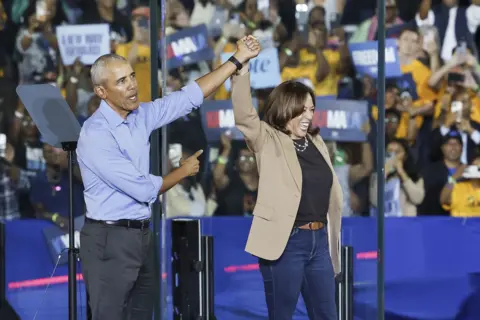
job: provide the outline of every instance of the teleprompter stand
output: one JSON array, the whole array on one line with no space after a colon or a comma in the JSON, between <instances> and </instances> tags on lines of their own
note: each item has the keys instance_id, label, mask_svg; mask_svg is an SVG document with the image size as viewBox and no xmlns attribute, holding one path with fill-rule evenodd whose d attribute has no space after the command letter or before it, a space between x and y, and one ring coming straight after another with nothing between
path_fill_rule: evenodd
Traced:
<instances>
[{"instance_id":1,"label":"teleprompter stand","mask_svg":"<svg viewBox=\"0 0 480 320\"><path fill-rule=\"evenodd\" d=\"M78 121L65 100L62 96L58 88L49 84L42 84L40 85L22 85L18 86L16 91L29 113L32 119L38 128L45 142L54 147L61 148L68 153L69 202L69 231L68 264L68 284L69 306L69 320L77 320L76 274L76 262L78 258L78 250L75 246L74 236L73 189L73 166L74 156L80 131L80 125Z\"/></svg>"}]
</instances>

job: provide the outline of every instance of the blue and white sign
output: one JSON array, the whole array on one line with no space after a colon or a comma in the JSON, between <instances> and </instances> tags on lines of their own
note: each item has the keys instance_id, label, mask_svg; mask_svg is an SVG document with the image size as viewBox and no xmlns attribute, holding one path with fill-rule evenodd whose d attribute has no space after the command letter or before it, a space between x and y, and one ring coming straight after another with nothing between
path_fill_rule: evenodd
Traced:
<instances>
[{"instance_id":1,"label":"blue and white sign","mask_svg":"<svg viewBox=\"0 0 480 320\"><path fill-rule=\"evenodd\" d=\"M378 41L368 41L370 42L357 43L353 43L349 45L351 56L357 72L362 75L367 75L376 79L378 75ZM385 56L385 73L387 78L393 78L400 77L402 74L400 66L398 53L397 44L395 39L386 39Z\"/></svg>"},{"instance_id":2,"label":"blue and white sign","mask_svg":"<svg viewBox=\"0 0 480 320\"><path fill-rule=\"evenodd\" d=\"M232 104L231 100L206 100L200 108L202 124L206 136L207 142L219 142L221 134L227 130L231 132L231 135L234 140L243 140L244 138L243 134L236 128ZM257 99L253 99L254 108L257 104Z\"/></svg>"},{"instance_id":3,"label":"blue and white sign","mask_svg":"<svg viewBox=\"0 0 480 320\"><path fill-rule=\"evenodd\" d=\"M89 25L61 25L56 28L56 34L58 41L59 51L64 65L69 66L73 64L78 57L84 65L90 65L94 63L96 59L102 55L110 53L111 49L110 42L110 28L108 24L93 24Z\"/></svg>"},{"instance_id":4,"label":"blue and white sign","mask_svg":"<svg viewBox=\"0 0 480 320\"><path fill-rule=\"evenodd\" d=\"M344 100L336 100L332 97L316 97L316 109L314 115L312 126L320 128L320 134L324 140L359 142L366 141L367 137L362 128L368 120L368 104L366 101Z\"/></svg>"},{"instance_id":5,"label":"blue and white sign","mask_svg":"<svg viewBox=\"0 0 480 320\"><path fill-rule=\"evenodd\" d=\"M279 64L278 52L276 48L269 48L261 51L258 56L250 61L250 74L251 87L254 89L265 89L274 87L281 83L280 65ZM223 63L229 59L232 55L232 53L222 53L221 58ZM230 80L227 80L225 84L226 89L230 92L231 86Z\"/></svg>"},{"instance_id":6,"label":"blue and white sign","mask_svg":"<svg viewBox=\"0 0 480 320\"><path fill-rule=\"evenodd\" d=\"M203 24L191 28L185 29L168 36L166 40L167 44L167 68L170 70L186 65L197 63L202 61L211 60L214 58L214 53L212 48L210 48L208 40L208 34L207 27ZM158 44L160 59L162 52L162 42L160 40Z\"/></svg>"}]
</instances>

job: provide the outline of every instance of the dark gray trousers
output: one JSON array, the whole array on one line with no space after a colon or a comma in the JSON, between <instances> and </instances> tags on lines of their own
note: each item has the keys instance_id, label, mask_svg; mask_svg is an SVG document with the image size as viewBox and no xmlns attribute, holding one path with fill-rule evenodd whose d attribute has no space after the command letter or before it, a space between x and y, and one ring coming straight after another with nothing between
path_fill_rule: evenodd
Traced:
<instances>
[{"instance_id":1,"label":"dark gray trousers","mask_svg":"<svg viewBox=\"0 0 480 320\"><path fill-rule=\"evenodd\" d=\"M152 316L154 297L154 275L153 238L152 233L149 228L144 230L90 223L86 222L81 232L80 239L80 255L84 280L89 296L89 300L93 320L120 320L125 319L130 320L151 320Z\"/></svg>"}]
</instances>

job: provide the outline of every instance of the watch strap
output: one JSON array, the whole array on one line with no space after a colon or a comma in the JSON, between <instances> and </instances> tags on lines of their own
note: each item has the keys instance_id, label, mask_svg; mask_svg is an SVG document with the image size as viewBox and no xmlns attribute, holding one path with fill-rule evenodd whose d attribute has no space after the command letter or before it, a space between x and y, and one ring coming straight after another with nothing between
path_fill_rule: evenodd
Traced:
<instances>
[{"instance_id":1,"label":"watch strap","mask_svg":"<svg viewBox=\"0 0 480 320\"><path fill-rule=\"evenodd\" d=\"M237 70L237 71L242 69L243 65L233 56L232 56L227 60L231 62L236 66Z\"/></svg>"}]
</instances>

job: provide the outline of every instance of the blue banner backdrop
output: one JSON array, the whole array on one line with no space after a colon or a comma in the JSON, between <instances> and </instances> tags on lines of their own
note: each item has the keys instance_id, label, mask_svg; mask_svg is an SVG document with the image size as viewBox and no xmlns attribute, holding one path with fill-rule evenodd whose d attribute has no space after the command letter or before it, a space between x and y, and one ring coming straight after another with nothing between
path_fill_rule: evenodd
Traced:
<instances>
[{"instance_id":1,"label":"blue banner backdrop","mask_svg":"<svg viewBox=\"0 0 480 320\"><path fill-rule=\"evenodd\" d=\"M244 140L243 134L235 127L233 108L231 100L205 100L200 109L201 117L203 130L204 130L208 144L220 141L220 137L223 132L230 130L233 140ZM252 99L254 107L257 107L257 99Z\"/></svg>"},{"instance_id":2,"label":"blue banner backdrop","mask_svg":"<svg viewBox=\"0 0 480 320\"><path fill-rule=\"evenodd\" d=\"M478 245L480 241L480 219L468 219L433 217L420 218L386 218L385 223L385 298L386 320L416 320L445 319L468 320L478 319L480 304L480 283L478 275L480 271L480 257ZM32 319L38 311L37 320L59 320L68 317L67 266L63 264L57 268L47 293L45 286L54 268L42 232L45 227L52 227L51 222L39 220L19 220L6 223L6 267L7 297L22 319ZM234 217L202 219L202 233L214 236L215 246L214 264L215 272L215 310L217 319L240 320L259 320L267 317L262 278L258 269L258 259L244 251L252 218ZM354 246L354 313L356 319L375 319L375 309L377 260L376 255L376 218L343 218L342 229L342 244ZM301 298L293 319L308 320L303 302ZM79 306L84 307L85 291L79 293ZM170 245L171 235L167 227L167 249ZM170 272L171 264L168 259L166 269ZM173 280L168 274L169 284ZM80 284L79 290L85 290ZM171 295L171 288L166 292ZM172 311L167 318L171 319Z\"/></svg>"},{"instance_id":3,"label":"blue banner backdrop","mask_svg":"<svg viewBox=\"0 0 480 320\"><path fill-rule=\"evenodd\" d=\"M168 36L166 40L167 44L167 68L170 70L186 65L197 63L201 61L212 60L214 57L213 49L209 47L208 38L208 33L206 25L202 24L191 28L185 29ZM160 59L162 59L161 55L162 53L162 43L160 40L158 43Z\"/></svg>"},{"instance_id":4,"label":"blue banner backdrop","mask_svg":"<svg viewBox=\"0 0 480 320\"><path fill-rule=\"evenodd\" d=\"M368 104L366 101L344 100L337 100L333 97L322 96L316 98L316 108L312 125L320 128L320 135L326 140L359 142L366 141L366 136L362 128L368 120Z\"/></svg>"},{"instance_id":5,"label":"blue banner backdrop","mask_svg":"<svg viewBox=\"0 0 480 320\"><path fill-rule=\"evenodd\" d=\"M376 79L378 72L378 53L377 49L378 45L377 41L369 41L369 42L349 44L350 52L357 72L362 75L367 75ZM385 74L387 78L393 78L400 77L402 74L400 67L396 39L386 39L385 58Z\"/></svg>"}]
</instances>

